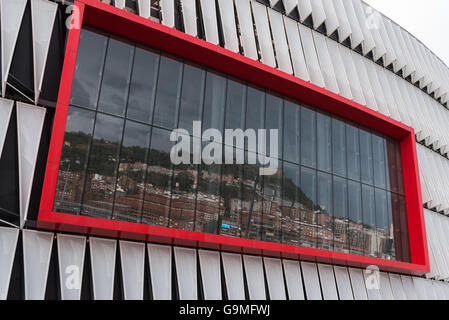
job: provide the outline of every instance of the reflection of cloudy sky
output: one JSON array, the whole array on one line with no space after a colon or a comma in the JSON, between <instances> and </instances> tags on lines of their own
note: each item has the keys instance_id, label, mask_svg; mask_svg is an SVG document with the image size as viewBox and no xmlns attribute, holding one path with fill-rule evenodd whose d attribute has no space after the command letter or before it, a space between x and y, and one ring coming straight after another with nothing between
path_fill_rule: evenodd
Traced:
<instances>
[{"instance_id":1,"label":"reflection of cloudy sky","mask_svg":"<svg viewBox=\"0 0 449 320\"><path fill-rule=\"evenodd\" d=\"M79 132L81 131L91 135L95 116L95 112L84 110L74 107L70 107L69 110L66 128L66 132Z\"/></svg>"},{"instance_id":2,"label":"reflection of cloudy sky","mask_svg":"<svg viewBox=\"0 0 449 320\"><path fill-rule=\"evenodd\" d=\"M151 128L152 127L132 122L127 121L126 125L124 138L123 142L123 146L128 147L137 146L143 148L147 148L149 147Z\"/></svg>"}]
</instances>

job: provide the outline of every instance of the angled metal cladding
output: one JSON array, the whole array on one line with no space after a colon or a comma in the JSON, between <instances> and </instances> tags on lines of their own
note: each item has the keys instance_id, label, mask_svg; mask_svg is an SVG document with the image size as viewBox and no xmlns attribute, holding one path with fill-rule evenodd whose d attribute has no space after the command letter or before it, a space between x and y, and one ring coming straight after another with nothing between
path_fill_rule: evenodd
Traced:
<instances>
[{"instance_id":1,"label":"angled metal cladding","mask_svg":"<svg viewBox=\"0 0 449 320\"><path fill-rule=\"evenodd\" d=\"M449 68L418 40L398 25L359 0L278 0L266 1L244 0L136 0L131 8L128 1L113 1L115 6L203 39L324 88L415 128L431 270L424 278L381 272L378 290L366 289L365 273L361 269L187 248L20 229L34 212L33 201L36 173L46 168L38 166L46 125L46 118L57 102L42 98L53 62L48 58L60 43L55 44L55 26L65 8L50 0L0 0L1 60L0 139L0 164L4 159L6 147L10 153L9 139L16 138L17 184L17 223L4 221L0 230L0 299L14 298L29 299L114 299L225 299L338 299L342 300L391 299L449 299L449 193L449 110ZM18 88L15 79L23 75L12 66L23 56L30 57L32 86ZM18 273L24 284L23 290L13 275ZM58 295L52 296L45 289L54 286ZM26 27L31 31L32 38L25 39ZM20 51L30 49L25 55ZM50 267L57 264L59 270Z\"/></svg>"}]
</instances>

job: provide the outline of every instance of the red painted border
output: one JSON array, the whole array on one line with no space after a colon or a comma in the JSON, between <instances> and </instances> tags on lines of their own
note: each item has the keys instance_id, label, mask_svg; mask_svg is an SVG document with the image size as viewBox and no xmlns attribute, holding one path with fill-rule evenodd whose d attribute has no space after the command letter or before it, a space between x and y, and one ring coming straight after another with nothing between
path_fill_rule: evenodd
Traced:
<instances>
[{"instance_id":1,"label":"red painted border","mask_svg":"<svg viewBox=\"0 0 449 320\"><path fill-rule=\"evenodd\" d=\"M311 105L400 140L402 159L411 255L411 263L402 262L316 249L181 230L67 214L52 212L63 140L80 33L80 29L71 29L69 33L53 130L37 226L41 228L73 232L167 243L230 251L241 252L362 267L373 264L384 270L410 274L421 275L430 271L415 140L414 130L407 126L370 109L310 83L263 64L186 34L127 12L94 0L79 0L74 3L79 8L80 18L83 25L91 26L192 61L236 77Z\"/></svg>"}]
</instances>

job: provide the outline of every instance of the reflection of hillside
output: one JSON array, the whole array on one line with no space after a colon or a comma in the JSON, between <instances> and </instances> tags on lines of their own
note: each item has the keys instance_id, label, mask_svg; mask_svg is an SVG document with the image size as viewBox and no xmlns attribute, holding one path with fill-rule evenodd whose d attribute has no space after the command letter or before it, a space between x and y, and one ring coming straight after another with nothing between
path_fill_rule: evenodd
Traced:
<instances>
[{"instance_id":1,"label":"reflection of hillside","mask_svg":"<svg viewBox=\"0 0 449 320\"><path fill-rule=\"evenodd\" d=\"M223 165L215 172L210 172L209 166L201 165L199 173L195 166L184 165L172 167L169 153L159 150L149 150L138 146L122 147L119 164L116 153L118 149L118 144L102 140L95 140L95 154L89 161L89 172L86 177L86 183L92 192L84 196L84 206L78 203L82 190L79 186L83 183L85 156L87 152L86 141L90 140L92 136L79 132L66 133L62 159L66 162L70 160L70 167L62 165L59 172L59 184L63 184L65 192L64 201L55 202L58 210L69 213L77 213L97 217L111 217L115 219L220 234L238 237L245 236L245 225L250 220L249 236L269 241L341 251L364 255L374 252L389 252L394 251L392 236L387 230L371 227L364 224L333 216L329 209L321 207L310 199L300 187L279 168L276 175L257 180L259 173L259 167L254 165ZM62 199L62 188L59 189L56 199Z\"/></svg>"}]
</instances>

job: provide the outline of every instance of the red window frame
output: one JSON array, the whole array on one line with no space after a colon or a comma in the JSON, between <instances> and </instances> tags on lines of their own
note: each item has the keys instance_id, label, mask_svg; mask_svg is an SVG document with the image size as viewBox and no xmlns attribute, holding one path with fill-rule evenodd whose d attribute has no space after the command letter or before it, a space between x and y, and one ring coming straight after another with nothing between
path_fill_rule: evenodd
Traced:
<instances>
[{"instance_id":1,"label":"red window frame","mask_svg":"<svg viewBox=\"0 0 449 320\"><path fill-rule=\"evenodd\" d=\"M381 259L331 251L195 232L91 217L53 212L53 206L70 97L80 35L80 28L73 28L69 30L61 81L40 207L37 222L39 228L106 236L221 250L320 262L359 267L376 265L382 270L417 275L421 275L430 271L426 236L414 130L407 126L370 109L310 83L233 52L152 21L95 0L77 0L74 5L79 9L73 11L72 22L80 22L78 26L90 26L195 62L316 107L399 140L401 148L411 259L411 263Z\"/></svg>"}]
</instances>

